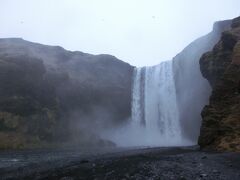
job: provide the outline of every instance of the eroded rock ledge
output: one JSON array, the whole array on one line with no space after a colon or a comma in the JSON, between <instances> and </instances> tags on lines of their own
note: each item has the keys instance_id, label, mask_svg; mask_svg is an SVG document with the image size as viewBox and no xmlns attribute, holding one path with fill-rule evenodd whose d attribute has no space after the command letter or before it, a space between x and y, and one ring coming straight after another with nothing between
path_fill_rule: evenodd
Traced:
<instances>
[{"instance_id":1,"label":"eroded rock ledge","mask_svg":"<svg viewBox=\"0 0 240 180\"><path fill-rule=\"evenodd\" d=\"M205 106L202 112L202 118L203 120L199 140L199 145L203 148L207 149L211 149L221 151L235 151L240 152L240 17L239 17L232 20L232 25L230 30L223 32L220 40L215 46L212 51L206 53L201 57L200 61L200 65L201 71L203 75L209 82L213 90L210 99L209 105Z\"/></svg>"}]
</instances>

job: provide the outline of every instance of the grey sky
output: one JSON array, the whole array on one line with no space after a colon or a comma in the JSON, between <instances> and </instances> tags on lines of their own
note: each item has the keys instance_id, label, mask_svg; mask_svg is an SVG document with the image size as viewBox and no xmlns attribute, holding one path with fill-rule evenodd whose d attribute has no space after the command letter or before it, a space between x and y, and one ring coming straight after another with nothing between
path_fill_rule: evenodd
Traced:
<instances>
[{"instance_id":1,"label":"grey sky","mask_svg":"<svg viewBox=\"0 0 240 180\"><path fill-rule=\"evenodd\" d=\"M59 45L69 50L77 50L94 54L111 54L133 65L140 66L157 64L162 61L170 59L178 53L193 40L205 34L211 30L214 21L232 18L240 15L240 0L0 0L0 38L11 37L21 37L27 40L52 45Z\"/></svg>"}]
</instances>

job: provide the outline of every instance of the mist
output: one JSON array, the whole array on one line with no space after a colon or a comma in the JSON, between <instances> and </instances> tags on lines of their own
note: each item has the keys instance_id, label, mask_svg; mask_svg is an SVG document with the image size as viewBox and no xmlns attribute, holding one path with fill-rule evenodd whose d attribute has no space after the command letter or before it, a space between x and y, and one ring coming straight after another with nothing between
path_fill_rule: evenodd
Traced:
<instances>
[{"instance_id":1,"label":"mist","mask_svg":"<svg viewBox=\"0 0 240 180\"><path fill-rule=\"evenodd\" d=\"M186 142L197 143L201 121L200 113L204 105L208 103L209 94L211 90L208 83L200 74L199 59L203 53L211 49L220 37L223 28L214 27L213 32L191 43L194 40L212 31L213 23L218 20L231 18L239 15L240 2L235 0L227 1L209 1L194 2L187 0L176 1L156 0L126 1L95 0L87 1L65 1L30 1L2 0L0 8L0 22L2 26L0 34L0 38L18 37L31 41L56 46L45 46L35 43L25 42L21 39L3 40L5 52L24 57L39 59L43 63L46 78L55 87L54 92L59 102L60 120L65 123L69 121L69 130L73 139L80 139L86 141L96 141L97 137L109 140L118 145L162 145L167 142L171 145L177 145L180 141L170 143L169 139L160 141L157 137L164 135L157 130L149 134L151 130L145 129L140 125L134 123L133 100L134 78L136 78L133 72L135 67L130 65L145 67L152 74L151 66L162 71L159 75L148 75L152 83L141 82L145 88L137 87L138 91L147 91L142 97L142 108L136 110L142 122L151 124L151 119L161 119L164 113L171 114L178 114L174 118L166 114L165 119L172 119L168 124L180 124L175 131L182 131L181 135L185 138ZM163 92L159 85L169 83L169 78L163 76L171 74L172 85L167 88L177 92L171 96L167 90ZM166 60L171 60L172 70L165 70L160 63ZM98 54L110 54L115 55L92 55L87 53ZM167 101L160 96L167 96ZM172 122L175 118L180 122ZM147 97L152 100L145 102ZM195 82L199 83L192 87ZM164 79L154 78L156 76ZM162 107L157 110L158 105ZM121 62L118 58L126 62ZM188 109L192 110L186 113Z\"/></svg>"},{"instance_id":2,"label":"mist","mask_svg":"<svg viewBox=\"0 0 240 180\"><path fill-rule=\"evenodd\" d=\"M5 38L0 40L0 54L7 66L3 66L4 71L15 69L10 62L14 62L21 72L26 68L31 73L30 83L28 78L18 76L19 71L14 71L14 78L10 83L13 88L18 77L26 87L13 93L19 95L20 99L12 99L8 92L8 85L2 96L7 96L21 108L22 96L28 98L28 92L34 102L38 102L42 106L32 105L38 107L37 111L39 117L40 131L45 137L52 136L60 141L64 137L81 144L93 144L104 143L120 146L172 146L197 144L201 122L201 110L208 102L211 89L208 83L200 74L199 60L202 54L210 50L219 39L222 32L229 27L229 23L216 23L213 28L212 19L219 19L218 15L205 13L198 17L188 16L185 8L191 8L191 14L197 15L202 3L198 4L198 11L192 14L191 3L187 6L183 3L176 3L170 8L172 1L164 1L151 3L144 1L119 2L115 4L109 1L98 2L94 1L83 2L71 1L61 1L58 7L54 1L49 2L43 1L36 3L26 1L18 2L12 5L13 1L3 1L4 6L11 8L17 14L11 14L10 18L6 18L9 12L4 9L0 12L4 16L0 16L3 26L0 36ZM142 106L137 112L141 115L134 118L133 106L134 92L135 67L131 65L142 66L149 71L140 73L145 74L135 91L142 91L137 98L141 100L135 104ZM40 117L45 116L49 111L53 114L45 119L52 130L50 135L45 131ZM222 18L228 18L235 8L230 3L223 7L230 10L224 10ZM176 132L175 137L181 137L181 139L174 139L167 135L168 130ZM160 61L170 59L170 69L164 66ZM35 80L33 68L41 69ZM198 39L183 49L184 45L205 34L208 34ZM135 118L144 123L145 127L135 123ZM29 42L19 38L7 38L8 37L21 37L38 43ZM159 125L163 126L157 129L147 129L149 124L152 128ZM224 4L218 2L216 7L220 8L219 13ZM30 130L33 125L30 120L28 125ZM35 88L28 91L29 84ZM50 46L55 44L65 47ZM28 112L26 119L33 112ZM133 10L138 2L137 10ZM151 68L150 64L158 64ZM161 73L153 73L154 69ZM71 49L75 51L69 51L63 48ZM113 54L117 56L108 55L103 53ZM3 80L8 81L7 75ZM51 101L44 100L51 97ZM88 53L96 54L101 53L100 55L93 55ZM40 65L35 65L35 60ZM117 59L121 57L124 61ZM19 127L19 131L24 128ZM44 43L49 45L37 44Z\"/></svg>"},{"instance_id":3,"label":"mist","mask_svg":"<svg viewBox=\"0 0 240 180\"><path fill-rule=\"evenodd\" d=\"M216 0L209 1L205 0L195 2L190 0L133 0L129 1L125 0L118 1L106 0L60 0L62 1L54 0L39 0L35 1L27 0L1 0L0 5L0 21L1 25L0 38L15 37L20 37L30 41L51 45L59 45L69 50L77 50L94 54L111 54L133 65L138 66L155 65L165 60L169 60L195 39L211 31L212 24L216 21L235 17L239 15L240 0L224 0L220 1Z\"/></svg>"},{"instance_id":4,"label":"mist","mask_svg":"<svg viewBox=\"0 0 240 180\"><path fill-rule=\"evenodd\" d=\"M222 32L230 29L230 25L231 21L227 20L226 21L216 22L213 26L211 32L197 39L191 43L182 51L175 56L172 60L163 62L157 65L138 68L134 68L132 91L132 109L131 118L125 126L120 126L119 128L115 128L109 135L110 139L121 146L156 146L160 147L181 146L186 146L197 145L202 121L201 113L205 105L209 104L209 99L211 92L211 88L208 82L202 75L200 71L199 59L201 58L202 54L212 49L221 36Z\"/></svg>"},{"instance_id":5,"label":"mist","mask_svg":"<svg viewBox=\"0 0 240 180\"><path fill-rule=\"evenodd\" d=\"M204 0L198 1L184 0L0 0L0 169L0 179L163 179L239 179L240 175L240 120L240 0Z\"/></svg>"}]
</instances>

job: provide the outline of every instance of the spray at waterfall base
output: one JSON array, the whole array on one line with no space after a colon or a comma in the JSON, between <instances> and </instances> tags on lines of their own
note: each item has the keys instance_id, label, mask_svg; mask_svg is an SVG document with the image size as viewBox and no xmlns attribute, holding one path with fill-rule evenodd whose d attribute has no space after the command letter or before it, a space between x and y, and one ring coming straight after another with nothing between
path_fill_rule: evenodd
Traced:
<instances>
[{"instance_id":1,"label":"spray at waterfall base","mask_svg":"<svg viewBox=\"0 0 240 180\"><path fill-rule=\"evenodd\" d=\"M156 66L136 68L134 69L132 95L132 116L130 121L121 127L114 130L110 131L104 135L120 146L160 146L164 147L173 146L189 146L197 144L197 143L190 140L183 135L182 130L183 132L179 116L179 111L178 109L175 84L173 74L172 61L166 61Z\"/></svg>"}]
</instances>

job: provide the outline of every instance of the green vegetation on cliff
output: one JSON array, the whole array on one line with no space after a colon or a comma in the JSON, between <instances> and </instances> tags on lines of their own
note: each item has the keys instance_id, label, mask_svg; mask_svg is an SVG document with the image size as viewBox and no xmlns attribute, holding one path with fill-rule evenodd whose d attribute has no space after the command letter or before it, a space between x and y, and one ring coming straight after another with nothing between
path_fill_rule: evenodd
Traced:
<instances>
[{"instance_id":1,"label":"green vegetation on cliff","mask_svg":"<svg viewBox=\"0 0 240 180\"><path fill-rule=\"evenodd\" d=\"M48 147L53 145L66 143L68 144L91 145L112 145L113 143L100 138L98 132L103 128L107 128L116 124L124 122L130 116L131 86L131 79L132 67L128 64L121 61L112 56L106 55L100 55L96 56L77 52L73 52L67 51L62 48L42 45L28 42L21 39L0 39L0 141L0 149L19 148Z\"/></svg>"},{"instance_id":2,"label":"green vegetation on cliff","mask_svg":"<svg viewBox=\"0 0 240 180\"><path fill-rule=\"evenodd\" d=\"M205 148L212 149L222 151L240 151L240 16L232 21L232 26L230 30L226 31L222 34L221 40L215 45L214 49L210 52L205 53L200 60L201 71L204 77L208 79L213 89L209 105L205 106L202 112L202 117L203 119L199 141L200 147Z\"/></svg>"},{"instance_id":3,"label":"green vegetation on cliff","mask_svg":"<svg viewBox=\"0 0 240 180\"><path fill-rule=\"evenodd\" d=\"M1 84L0 89L0 139L1 137L0 148L17 147L24 147L29 142L30 144L40 140L44 141L52 139L56 133L55 132L55 127L57 123L58 107L58 103L56 94L56 90L53 84L50 83L48 75L42 61L38 59L31 58L27 56L8 57L10 56L2 57L0 59L0 80ZM5 136L6 140L3 140Z\"/></svg>"}]
</instances>

